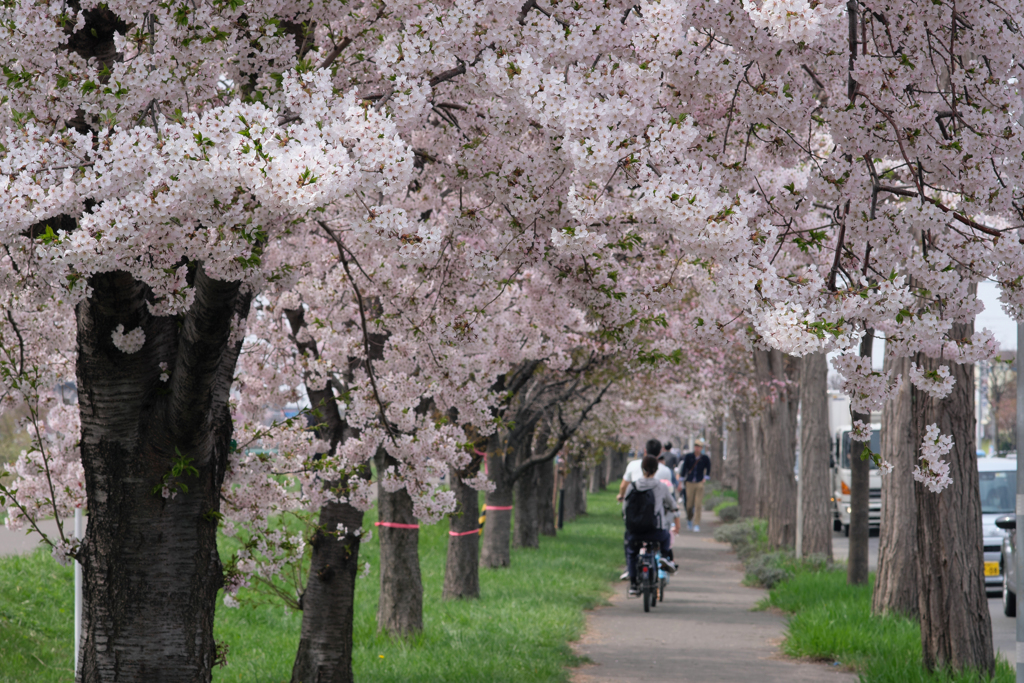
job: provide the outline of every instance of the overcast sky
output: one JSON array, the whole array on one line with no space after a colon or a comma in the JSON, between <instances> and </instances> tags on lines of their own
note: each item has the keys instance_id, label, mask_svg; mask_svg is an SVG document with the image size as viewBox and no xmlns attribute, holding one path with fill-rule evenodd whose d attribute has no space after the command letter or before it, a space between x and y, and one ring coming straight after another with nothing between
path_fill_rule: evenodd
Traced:
<instances>
[{"instance_id":1,"label":"overcast sky","mask_svg":"<svg viewBox=\"0 0 1024 683\"><path fill-rule=\"evenodd\" d=\"M976 318L975 329L987 328L992 331L1003 349L1017 349L1017 342L1016 323L1004 312L998 299L998 287L993 283L985 282L979 284L978 295L985 305L985 310Z\"/></svg>"}]
</instances>

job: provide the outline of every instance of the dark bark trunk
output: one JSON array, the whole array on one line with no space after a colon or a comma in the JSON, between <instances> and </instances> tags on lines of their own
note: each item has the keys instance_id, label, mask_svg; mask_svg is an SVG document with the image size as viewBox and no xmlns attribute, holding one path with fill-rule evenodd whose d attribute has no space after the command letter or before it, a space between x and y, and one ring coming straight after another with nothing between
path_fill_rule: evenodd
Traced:
<instances>
[{"instance_id":1,"label":"dark bark trunk","mask_svg":"<svg viewBox=\"0 0 1024 683\"><path fill-rule=\"evenodd\" d=\"M587 502L588 484L587 469L581 462L578 471L578 488L575 501L576 505L576 516L587 515Z\"/></svg>"},{"instance_id":2,"label":"dark bark trunk","mask_svg":"<svg viewBox=\"0 0 1024 683\"><path fill-rule=\"evenodd\" d=\"M572 456L569 456L569 460L563 485L564 497L565 495L563 522L567 524L575 520L577 516L579 507L578 499L581 489L581 474L579 464L572 461Z\"/></svg>"},{"instance_id":3,"label":"dark bark trunk","mask_svg":"<svg viewBox=\"0 0 1024 683\"><path fill-rule=\"evenodd\" d=\"M500 437L496 435L489 440L487 456L488 478L496 485L493 491L486 493L486 517L481 554L481 562L483 566L494 568L510 566L511 508L513 504L513 494L512 485L505 462L506 449Z\"/></svg>"},{"instance_id":4,"label":"dark bark trunk","mask_svg":"<svg viewBox=\"0 0 1024 683\"><path fill-rule=\"evenodd\" d=\"M882 477L882 502L877 576L873 592L872 611L878 615L894 612L916 617L919 613L918 597L917 526L917 508L913 470L916 463L916 449L912 436L911 384L909 380L910 358L891 359L887 354L885 370L903 375L903 383L896 398L888 402L883 408L881 430L881 456L893 465L892 473Z\"/></svg>"},{"instance_id":5,"label":"dark bark trunk","mask_svg":"<svg viewBox=\"0 0 1024 683\"><path fill-rule=\"evenodd\" d=\"M794 474L795 458L794 447L795 428L791 412L791 391L788 386L783 354L777 350L753 352L759 381L766 390L773 390L766 398L761 417L762 433L764 437L763 450L766 502L765 510L767 514L769 543L775 548L792 547L795 541L796 485Z\"/></svg>"},{"instance_id":6,"label":"dark bark trunk","mask_svg":"<svg viewBox=\"0 0 1024 683\"><path fill-rule=\"evenodd\" d=\"M195 301L187 313L179 317L153 317L145 306L150 290L123 271L91 276L92 295L76 308L78 343L77 375L81 418L81 451L90 520L78 559L82 562L84 614L78 680L90 683L105 681L209 682L216 653L213 632L215 599L224 577L215 542L221 489L229 452L232 426L227 400L241 341L229 343L232 316L246 317L251 296L241 293L239 284L211 280L199 266L194 274ZM120 323L126 332L141 326L147 336L143 349L128 355L114 346L110 332ZM159 380L161 362L168 363L172 378L166 384ZM165 488L174 493L173 498L160 495Z\"/></svg>"},{"instance_id":7,"label":"dark bark trunk","mask_svg":"<svg viewBox=\"0 0 1024 683\"><path fill-rule=\"evenodd\" d=\"M362 528L363 512L348 504L329 503L321 507L318 529L311 543L313 549L308 582L302 598L303 615L300 640L292 672L292 682L350 683L354 681L352 666L354 604L355 583L358 572L359 539L351 532ZM340 526L350 531L340 538L326 530L337 530Z\"/></svg>"},{"instance_id":8,"label":"dark bark trunk","mask_svg":"<svg viewBox=\"0 0 1024 683\"><path fill-rule=\"evenodd\" d=\"M554 460L536 466L537 495L536 499L538 531L541 535L556 536L556 520L555 508L553 503L555 494L555 477ZM550 429L550 421L542 419L538 424L535 434L535 451L544 452L549 447Z\"/></svg>"},{"instance_id":9,"label":"dark bark trunk","mask_svg":"<svg viewBox=\"0 0 1024 683\"><path fill-rule=\"evenodd\" d=\"M377 526L377 532L380 543L380 592L377 617L378 629L395 636L407 636L421 631L423 627L423 592L418 553L418 529ZM398 467L398 461L382 450L376 456L378 483L378 509L381 522L411 525L417 523L413 514L413 502L405 487L389 493L382 483L384 472L390 467Z\"/></svg>"},{"instance_id":10,"label":"dark bark trunk","mask_svg":"<svg viewBox=\"0 0 1024 683\"><path fill-rule=\"evenodd\" d=\"M830 445L828 430L827 360L824 352L805 356L802 363L800 389L801 431L801 474L803 481L801 506L803 517L802 551L806 555L823 555L832 560L832 513L829 505L830 493L829 469Z\"/></svg>"},{"instance_id":11,"label":"dark bark trunk","mask_svg":"<svg viewBox=\"0 0 1024 683\"><path fill-rule=\"evenodd\" d=\"M539 530L541 535L550 536L556 536L555 491L555 467L552 461L538 465L538 497L537 501Z\"/></svg>"},{"instance_id":12,"label":"dark bark trunk","mask_svg":"<svg viewBox=\"0 0 1024 683\"><path fill-rule=\"evenodd\" d=\"M539 471L537 466L531 466L518 477L513 486L514 492L514 511L513 546L519 548L539 548L539 529L538 506ZM531 429L522 448L518 449L518 462L526 462L533 454L534 450L532 446L535 431Z\"/></svg>"},{"instance_id":13,"label":"dark bark trunk","mask_svg":"<svg viewBox=\"0 0 1024 683\"><path fill-rule=\"evenodd\" d=\"M479 552L480 538L478 533L469 533L479 529L479 492L464 483L464 478L471 478L477 474L480 464L478 460L475 466L464 472L449 468L450 487L456 498L456 510L450 517L450 533L448 539L447 557L442 599L478 598L480 594L479 585Z\"/></svg>"},{"instance_id":14,"label":"dark bark trunk","mask_svg":"<svg viewBox=\"0 0 1024 683\"><path fill-rule=\"evenodd\" d=\"M737 463L737 487L740 516L744 518L758 517L758 464L755 457L754 448L754 434L759 430L755 418L745 416L738 419L733 432L734 452Z\"/></svg>"},{"instance_id":15,"label":"dark bark trunk","mask_svg":"<svg viewBox=\"0 0 1024 683\"><path fill-rule=\"evenodd\" d=\"M514 483L514 504L513 547L520 548L539 548L539 540L539 468L534 465Z\"/></svg>"},{"instance_id":16,"label":"dark bark trunk","mask_svg":"<svg viewBox=\"0 0 1024 683\"><path fill-rule=\"evenodd\" d=\"M859 585L868 583L869 504L869 483L870 463L864 456L864 441L852 441L850 456L851 479L849 543L848 566L848 585ZM874 329L868 328L861 341L859 355L871 359ZM852 420L870 424L870 414L852 412Z\"/></svg>"},{"instance_id":17,"label":"dark bark trunk","mask_svg":"<svg viewBox=\"0 0 1024 683\"><path fill-rule=\"evenodd\" d=\"M984 584L981 509L974 429L974 384L973 365L938 361L917 353L916 363L927 371L946 363L956 382L951 394L938 401L913 387L911 391L913 410L913 443L919 449L927 426L935 422L942 433L953 437L953 449L947 456L952 484L939 494L931 493L921 483L916 483L918 559L921 579L919 597L924 664L931 671L947 665L955 670L972 668L991 676L994 669L991 621ZM949 336L956 339L971 338L974 324L954 324Z\"/></svg>"}]
</instances>

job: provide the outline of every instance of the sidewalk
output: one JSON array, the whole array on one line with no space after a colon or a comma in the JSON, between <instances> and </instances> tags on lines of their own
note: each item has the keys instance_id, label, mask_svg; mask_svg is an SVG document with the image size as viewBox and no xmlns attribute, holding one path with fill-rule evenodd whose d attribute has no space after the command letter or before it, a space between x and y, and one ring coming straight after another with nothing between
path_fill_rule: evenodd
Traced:
<instances>
[{"instance_id":1,"label":"sidewalk","mask_svg":"<svg viewBox=\"0 0 1024 683\"><path fill-rule=\"evenodd\" d=\"M610 605L589 613L587 631L575 650L594 662L578 669L573 679L575 683L618 683L635 680L650 683L857 683L857 676L825 663L798 662L784 658L779 649L784 634L785 616L767 611L750 611L767 591L742 586L742 566L727 545L716 543L712 538L715 525L708 514L699 533L684 532L672 541L679 570L669 581L664 604L660 603L646 614L639 599L626 599L626 582L616 583Z\"/></svg>"}]
</instances>

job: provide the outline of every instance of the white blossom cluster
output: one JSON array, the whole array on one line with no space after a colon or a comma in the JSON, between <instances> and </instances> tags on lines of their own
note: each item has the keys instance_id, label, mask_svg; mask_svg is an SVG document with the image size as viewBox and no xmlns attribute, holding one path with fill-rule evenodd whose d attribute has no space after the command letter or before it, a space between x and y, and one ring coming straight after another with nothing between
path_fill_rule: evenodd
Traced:
<instances>
[{"instance_id":1,"label":"white blossom cluster","mask_svg":"<svg viewBox=\"0 0 1024 683\"><path fill-rule=\"evenodd\" d=\"M145 331L141 328L135 328L128 332L124 332L124 324L118 324L111 334L112 341L116 348L126 354L135 354L143 348L145 341Z\"/></svg>"},{"instance_id":2,"label":"white blossom cluster","mask_svg":"<svg viewBox=\"0 0 1024 683\"><path fill-rule=\"evenodd\" d=\"M909 373L911 381L916 387L936 399L943 399L951 393L956 381L954 377L950 374L948 366L940 366L934 370L928 371L918 367L916 363L912 361Z\"/></svg>"},{"instance_id":3,"label":"white blossom cluster","mask_svg":"<svg viewBox=\"0 0 1024 683\"><path fill-rule=\"evenodd\" d=\"M922 483L933 493L939 493L953 482L949 474L950 469L949 463L940 459L951 451L953 446L953 438L949 435L942 435L937 425L933 424L927 427L919 458L923 462L914 468L913 475L915 480Z\"/></svg>"}]
</instances>

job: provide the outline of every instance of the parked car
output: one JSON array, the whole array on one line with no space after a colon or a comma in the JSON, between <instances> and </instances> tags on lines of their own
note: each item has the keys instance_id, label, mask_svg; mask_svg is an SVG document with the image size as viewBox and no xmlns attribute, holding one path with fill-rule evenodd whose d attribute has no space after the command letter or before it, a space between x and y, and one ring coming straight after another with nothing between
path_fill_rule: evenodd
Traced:
<instances>
[{"instance_id":1,"label":"parked car","mask_svg":"<svg viewBox=\"0 0 1024 683\"><path fill-rule=\"evenodd\" d=\"M1015 514L999 516L995 522L996 526L1006 532L1001 549L1000 569L1002 576L1002 600L1004 614L1009 617L1016 617L1016 593L1009 587L1016 586L1015 541Z\"/></svg>"},{"instance_id":2,"label":"parked car","mask_svg":"<svg viewBox=\"0 0 1024 683\"><path fill-rule=\"evenodd\" d=\"M980 495L982 511L984 554L984 571L986 588L989 593L1005 592L1007 585L1015 585L1011 577L1009 584L1004 578L1007 565L1007 552L1012 557L1012 534L1007 533L1006 516L1014 512L1016 495L1016 459L998 458L978 459ZM1015 607L1015 597L1011 601Z\"/></svg>"}]
</instances>

